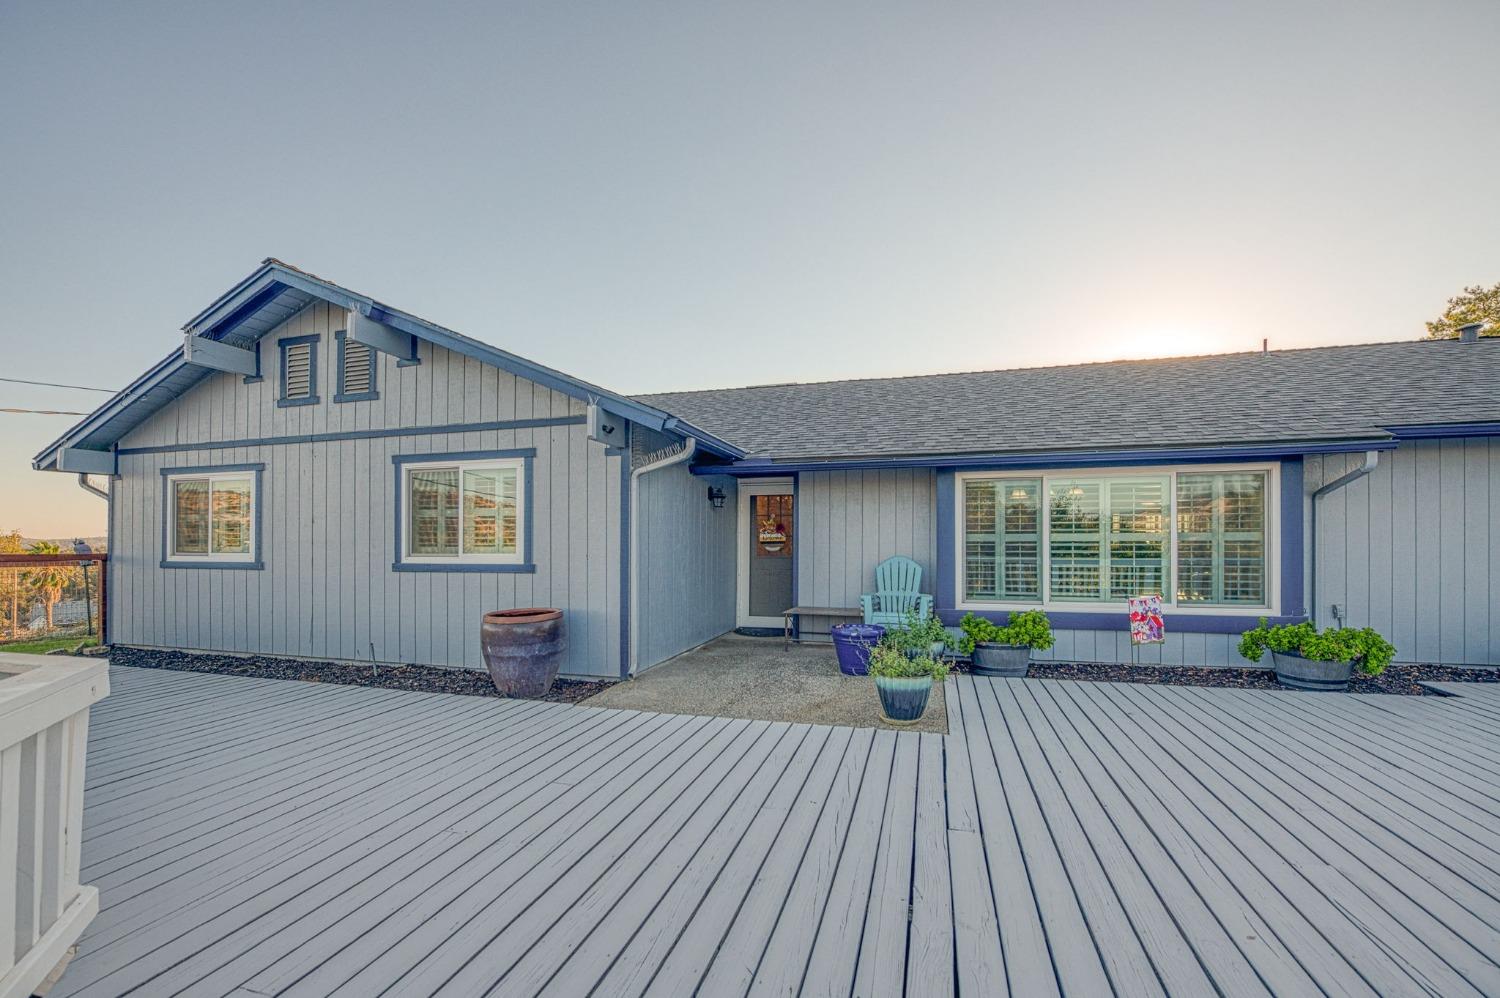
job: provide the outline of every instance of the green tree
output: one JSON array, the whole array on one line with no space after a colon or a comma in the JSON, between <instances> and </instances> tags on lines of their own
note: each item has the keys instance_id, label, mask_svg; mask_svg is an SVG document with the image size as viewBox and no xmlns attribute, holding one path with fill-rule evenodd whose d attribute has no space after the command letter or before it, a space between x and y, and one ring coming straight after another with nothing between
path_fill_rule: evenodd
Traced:
<instances>
[{"instance_id":1,"label":"green tree","mask_svg":"<svg viewBox=\"0 0 1500 998\"><path fill-rule=\"evenodd\" d=\"M53 617L55 605L61 600L64 590L72 580L74 569L66 564L49 564L25 571L21 577L26 586L44 602L46 629L52 631L54 624ZM61 548L54 543L39 540L28 547L28 554L63 554Z\"/></svg>"},{"instance_id":2,"label":"green tree","mask_svg":"<svg viewBox=\"0 0 1500 998\"><path fill-rule=\"evenodd\" d=\"M1428 338L1453 338L1457 336L1459 327L1476 322L1486 324L1479 334L1486 336L1500 336L1500 281L1488 288L1481 286L1465 287L1460 295L1450 298L1446 309L1437 320L1427 322Z\"/></svg>"},{"instance_id":3,"label":"green tree","mask_svg":"<svg viewBox=\"0 0 1500 998\"><path fill-rule=\"evenodd\" d=\"M10 638L19 638L19 622L22 587L18 574L13 568L0 568L0 609L8 613L5 622L5 628ZM0 532L0 554L20 554L26 549L19 531Z\"/></svg>"}]
</instances>

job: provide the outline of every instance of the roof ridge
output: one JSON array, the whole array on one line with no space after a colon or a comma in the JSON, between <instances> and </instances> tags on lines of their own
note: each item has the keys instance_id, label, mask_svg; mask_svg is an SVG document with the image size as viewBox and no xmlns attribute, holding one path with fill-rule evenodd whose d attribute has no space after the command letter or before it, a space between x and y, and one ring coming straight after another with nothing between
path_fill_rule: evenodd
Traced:
<instances>
[{"instance_id":1,"label":"roof ridge","mask_svg":"<svg viewBox=\"0 0 1500 998\"><path fill-rule=\"evenodd\" d=\"M666 396L700 395L794 387L922 380L932 378L1102 367L1151 364L1165 362L1240 357L1244 356L1296 354L1375 347L1458 342L1457 338L1438 338L1422 337L1410 340L1388 340L1347 344L1326 344L1266 351L1256 350L1174 355L1149 358L1125 358L1065 364L1041 364L1017 367L935 372L922 374L873 376L811 381L794 381L732 386L721 388L651 392L631 396L638 399ZM1479 343L1488 340L1500 343L1500 337L1481 337Z\"/></svg>"}]
</instances>

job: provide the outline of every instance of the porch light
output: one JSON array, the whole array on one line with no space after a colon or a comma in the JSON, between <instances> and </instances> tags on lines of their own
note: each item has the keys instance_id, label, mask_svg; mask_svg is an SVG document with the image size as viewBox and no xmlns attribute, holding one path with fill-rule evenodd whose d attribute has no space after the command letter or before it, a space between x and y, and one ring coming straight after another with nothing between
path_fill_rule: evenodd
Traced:
<instances>
[{"instance_id":1,"label":"porch light","mask_svg":"<svg viewBox=\"0 0 1500 998\"><path fill-rule=\"evenodd\" d=\"M716 487L710 486L707 491L709 500L714 509L718 509L724 506L726 498L725 492L721 489Z\"/></svg>"}]
</instances>

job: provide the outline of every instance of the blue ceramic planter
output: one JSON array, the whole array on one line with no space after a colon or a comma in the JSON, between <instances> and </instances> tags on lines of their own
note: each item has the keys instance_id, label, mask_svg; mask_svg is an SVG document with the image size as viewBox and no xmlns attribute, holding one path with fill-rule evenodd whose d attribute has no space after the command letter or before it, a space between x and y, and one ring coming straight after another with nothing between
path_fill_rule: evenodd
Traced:
<instances>
[{"instance_id":1,"label":"blue ceramic planter","mask_svg":"<svg viewBox=\"0 0 1500 998\"><path fill-rule=\"evenodd\" d=\"M883 626L858 623L836 625L830 628L840 670L844 675L859 676L867 675L871 649L879 642L885 631Z\"/></svg>"},{"instance_id":2,"label":"blue ceramic planter","mask_svg":"<svg viewBox=\"0 0 1500 998\"><path fill-rule=\"evenodd\" d=\"M911 678L896 678L877 676L874 681L886 719L895 724L911 723L920 718L925 711L929 699L933 681L930 676Z\"/></svg>"}]
</instances>

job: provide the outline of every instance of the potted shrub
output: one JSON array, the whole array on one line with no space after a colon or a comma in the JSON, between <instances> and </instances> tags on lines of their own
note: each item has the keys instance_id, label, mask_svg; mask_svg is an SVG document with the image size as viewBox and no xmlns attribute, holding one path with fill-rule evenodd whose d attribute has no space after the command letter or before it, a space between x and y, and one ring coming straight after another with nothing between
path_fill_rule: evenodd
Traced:
<instances>
[{"instance_id":1,"label":"potted shrub","mask_svg":"<svg viewBox=\"0 0 1500 998\"><path fill-rule=\"evenodd\" d=\"M835 625L830 629L840 671L845 675L862 676L867 674L871 649L882 640L886 630L883 626L857 623Z\"/></svg>"},{"instance_id":2,"label":"potted shrub","mask_svg":"<svg viewBox=\"0 0 1500 998\"><path fill-rule=\"evenodd\" d=\"M972 670L975 675L1005 678L1020 678L1026 675L1033 650L1048 650L1054 645L1049 619L1039 609L1010 613L1006 626L999 626L988 620L971 613L965 615L959 624L963 634L961 649L971 656Z\"/></svg>"},{"instance_id":3,"label":"potted shrub","mask_svg":"<svg viewBox=\"0 0 1500 998\"><path fill-rule=\"evenodd\" d=\"M948 670L946 664L927 655L912 657L894 643L882 642L872 649L869 661L869 673L873 677L885 719L895 724L911 724L922 716L929 700L933 681L945 678Z\"/></svg>"},{"instance_id":4,"label":"potted shrub","mask_svg":"<svg viewBox=\"0 0 1500 998\"><path fill-rule=\"evenodd\" d=\"M1238 648L1241 655L1250 661L1259 662L1264 651L1270 650L1277 681L1288 688L1309 691L1346 691L1354 669L1372 676L1381 674L1393 659L1396 649L1372 628L1329 628L1320 633L1312 623L1268 626L1266 618L1261 618L1257 627L1243 633Z\"/></svg>"},{"instance_id":5,"label":"potted shrub","mask_svg":"<svg viewBox=\"0 0 1500 998\"><path fill-rule=\"evenodd\" d=\"M906 613L903 624L887 628L884 640L913 658L922 657L940 658L947 649L950 639L947 629L934 613L923 619L914 607Z\"/></svg>"}]
</instances>

